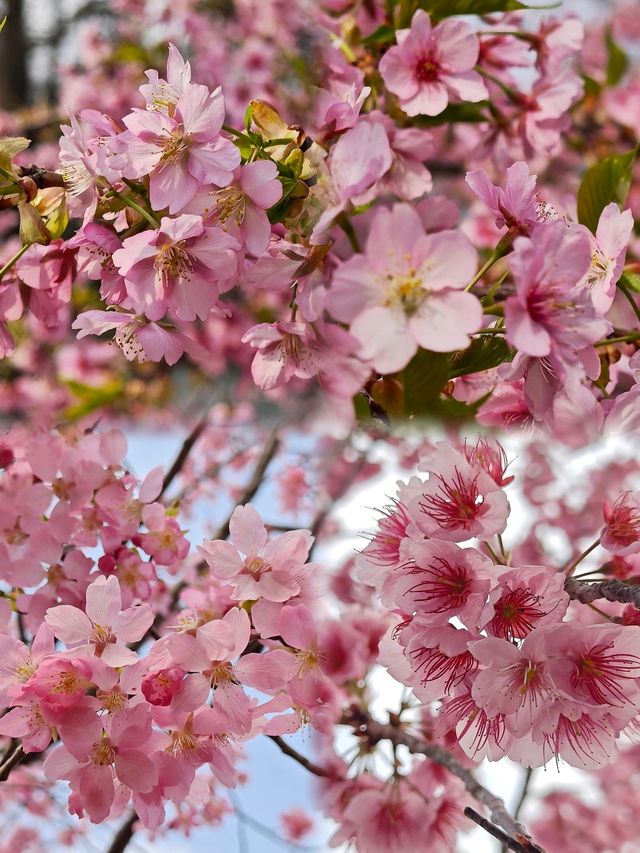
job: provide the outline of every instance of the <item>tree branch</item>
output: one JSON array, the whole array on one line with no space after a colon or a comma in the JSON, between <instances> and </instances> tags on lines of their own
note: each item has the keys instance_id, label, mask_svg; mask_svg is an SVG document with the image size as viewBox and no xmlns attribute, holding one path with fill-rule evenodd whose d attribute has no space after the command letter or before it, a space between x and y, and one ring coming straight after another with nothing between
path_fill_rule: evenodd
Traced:
<instances>
[{"instance_id":1,"label":"tree branch","mask_svg":"<svg viewBox=\"0 0 640 853\"><path fill-rule=\"evenodd\" d=\"M172 465L164 477L162 488L159 497L163 495L169 487L175 478L181 471L194 445L202 433L207 423L208 413L205 413L184 441Z\"/></svg>"},{"instance_id":2,"label":"tree branch","mask_svg":"<svg viewBox=\"0 0 640 853\"><path fill-rule=\"evenodd\" d=\"M138 819L138 815L133 811L122 825L115 835L107 853L123 853L134 834L134 826Z\"/></svg>"},{"instance_id":3,"label":"tree branch","mask_svg":"<svg viewBox=\"0 0 640 853\"><path fill-rule=\"evenodd\" d=\"M521 847L515 848L527 853L544 853L544 850L533 841L524 826L511 816L502 800L482 785L468 769L462 765L448 752L436 744L429 744L395 725L379 723L357 708L353 708L343 718L342 722L354 727L356 734L374 744L382 740L388 740L395 745L404 745L411 753L424 755L436 763L444 767L463 782L468 793L489 810L491 821L506 833L507 837L515 840Z\"/></svg>"},{"instance_id":4,"label":"tree branch","mask_svg":"<svg viewBox=\"0 0 640 853\"><path fill-rule=\"evenodd\" d=\"M237 506L250 502L257 492L262 482L267 469L277 452L280 446L280 440L278 434L280 426L276 425L267 438L260 458L250 480L238 501ZM229 530L231 513L215 534L214 539L226 539L229 534Z\"/></svg>"},{"instance_id":5,"label":"tree branch","mask_svg":"<svg viewBox=\"0 0 640 853\"><path fill-rule=\"evenodd\" d=\"M640 584L632 584L615 579L592 582L588 581L579 581L570 577L565 583L565 590L571 599L587 604L599 599L605 599L612 602L632 604L640 610Z\"/></svg>"},{"instance_id":6,"label":"tree branch","mask_svg":"<svg viewBox=\"0 0 640 853\"><path fill-rule=\"evenodd\" d=\"M293 759L307 770L317 776L325 778L335 779L337 778L335 773L318 766L292 748L282 737L268 735L269 739L275 743L283 753Z\"/></svg>"},{"instance_id":7,"label":"tree branch","mask_svg":"<svg viewBox=\"0 0 640 853\"><path fill-rule=\"evenodd\" d=\"M502 849L516 851L516 853L527 853L531 848L524 845L503 831L470 807L466 807L464 810L464 815L473 821L493 837L502 842Z\"/></svg>"},{"instance_id":8,"label":"tree branch","mask_svg":"<svg viewBox=\"0 0 640 853\"><path fill-rule=\"evenodd\" d=\"M280 440L278 434L279 427L275 426L267 438L262 453L251 478L238 501L237 505L245 504L253 498L261 485L268 467L280 447ZM154 636L153 632L158 630L169 614L174 610L178 603L182 592L188 584L184 581L179 581L172 590L171 601L167 613L163 616L158 615L153 624L141 640L128 646L135 651L151 636ZM229 533L231 513L215 534L213 539L226 539ZM207 569L207 562L203 560L197 564L197 570L199 574L204 574Z\"/></svg>"}]
</instances>

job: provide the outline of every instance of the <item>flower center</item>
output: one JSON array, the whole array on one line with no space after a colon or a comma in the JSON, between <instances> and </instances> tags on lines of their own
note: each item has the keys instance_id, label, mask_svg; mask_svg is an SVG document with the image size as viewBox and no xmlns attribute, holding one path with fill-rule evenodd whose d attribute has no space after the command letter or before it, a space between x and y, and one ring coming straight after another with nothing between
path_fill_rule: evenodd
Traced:
<instances>
[{"instance_id":1,"label":"flower center","mask_svg":"<svg viewBox=\"0 0 640 853\"><path fill-rule=\"evenodd\" d=\"M592 288L606 276L608 269L608 263L601 250L595 249L592 254L590 267L587 273L586 280L587 286Z\"/></svg>"},{"instance_id":2,"label":"flower center","mask_svg":"<svg viewBox=\"0 0 640 853\"><path fill-rule=\"evenodd\" d=\"M415 74L420 83L433 83L439 78L440 72L440 65L436 58L431 54L429 54L422 58L416 67Z\"/></svg>"},{"instance_id":3,"label":"flower center","mask_svg":"<svg viewBox=\"0 0 640 853\"><path fill-rule=\"evenodd\" d=\"M184 160L188 155L190 143L189 137L181 130L176 130L170 134L163 146L163 151L160 163L164 165L178 163Z\"/></svg>"},{"instance_id":4,"label":"flower center","mask_svg":"<svg viewBox=\"0 0 640 853\"><path fill-rule=\"evenodd\" d=\"M147 358L142 345L137 335L138 327L138 323L134 321L130 323L119 327L115 331L114 342L121 349L126 359L133 362L137 357L140 362L145 362Z\"/></svg>"},{"instance_id":5,"label":"flower center","mask_svg":"<svg viewBox=\"0 0 640 853\"><path fill-rule=\"evenodd\" d=\"M254 555L246 559L244 565L246 572L256 578L258 578L264 573L270 570L270 566L266 560L260 556Z\"/></svg>"},{"instance_id":6,"label":"flower center","mask_svg":"<svg viewBox=\"0 0 640 853\"><path fill-rule=\"evenodd\" d=\"M238 226L244 221L246 210L246 198L242 191L236 187L231 186L220 190L215 193L215 214L221 222L225 222L230 219L234 220Z\"/></svg>"},{"instance_id":7,"label":"flower center","mask_svg":"<svg viewBox=\"0 0 640 853\"><path fill-rule=\"evenodd\" d=\"M89 638L89 642L95 645L95 652L97 656L101 655L108 644L115 644L117 640L110 627L97 624L95 624Z\"/></svg>"},{"instance_id":8,"label":"flower center","mask_svg":"<svg viewBox=\"0 0 640 853\"><path fill-rule=\"evenodd\" d=\"M385 290L385 307L400 308L407 314L414 314L427 296L421 279L413 269L403 275L388 275Z\"/></svg>"},{"instance_id":9,"label":"flower center","mask_svg":"<svg viewBox=\"0 0 640 853\"><path fill-rule=\"evenodd\" d=\"M113 764L115 758L116 750L111 744L108 738L104 737L102 740L94 744L91 750L89 758L92 763L101 766L107 766Z\"/></svg>"},{"instance_id":10,"label":"flower center","mask_svg":"<svg viewBox=\"0 0 640 853\"><path fill-rule=\"evenodd\" d=\"M193 269L193 262L191 257L182 244L175 244L169 243L162 246L156 256L154 263L154 268L161 273L165 286L168 284L167 279L172 279L181 278L189 280Z\"/></svg>"}]
</instances>

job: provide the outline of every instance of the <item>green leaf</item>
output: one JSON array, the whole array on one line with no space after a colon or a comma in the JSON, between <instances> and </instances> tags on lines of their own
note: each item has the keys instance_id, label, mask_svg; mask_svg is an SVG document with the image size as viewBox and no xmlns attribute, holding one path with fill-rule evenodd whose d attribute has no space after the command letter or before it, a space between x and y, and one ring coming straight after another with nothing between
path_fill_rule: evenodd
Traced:
<instances>
[{"instance_id":1,"label":"green leaf","mask_svg":"<svg viewBox=\"0 0 640 853\"><path fill-rule=\"evenodd\" d=\"M77 399L77 403L69 405L62 416L68 421L78 420L105 406L109 406L122 398L124 388L122 382L117 380L108 383L100 387L91 386L74 380L62 380L62 382Z\"/></svg>"},{"instance_id":2,"label":"green leaf","mask_svg":"<svg viewBox=\"0 0 640 853\"><path fill-rule=\"evenodd\" d=\"M600 215L605 207L611 202L617 202L622 208L625 204L631 183L633 167L638 149L637 145L633 150L623 155L607 157L589 169L583 177L578 193L577 206L579 222L587 226L592 233L596 231Z\"/></svg>"},{"instance_id":3,"label":"green leaf","mask_svg":"<svg viewBox=\"0 0 640 853\"><path fill-rule=\"evenodd\" d=\"M0 32L2 31L5 25L7 20L7 16L5 16L0 22Z\"/></svg>"},{"instance_id":4,"label":"green leaf","mask_svg":"<svg viewBox=\"0 0 640 853\"><path fill-rule=\"evenodd\" d=\"M469 347L454 356L451 363L451 379L494 368L503 363L512 359L514 354L504 337L497 335L481 335L473 340Z\"/></svg>"},{"instance_id":5,"label":"green leaf","mask_svg":"<svg viewBox=\"0 0 640 853\"><path fill-rule=\"evenodd\" d=\"M390 43L395 41L395 29L387 25L383 25L379 27L372 33L361 41L361 44L365 46L375 46L383 44Z\"/></svg>"},{"instance_id":6,"label":"green leaf","mask_svg":"<svg viewBox=\"0 0 640 853\"><path fill-rule=\"evenodd\" d=\"M431 404L436 401L449 379L449 360L447 355L420 349L404 370L404 380L405 410L407 415L420 415L428 413Z\"/></svg>"},{"instance_id":7,"label":"green leaf","mask_svg":"<svg viewBox=\"0 0 640 853\"><path fill-rule=\"evenodd\" d=\"M439 19L455 15L483 15L498 12L511 11L527 9L548 9L559 5L559 3L550 4L542 6L535 6L515 0L420 0L419 7L425 10L432 16Z\"/></svg>"},{"instance_id":8,"label":"green leaf","mask_svg":"<svg viewBox=\"0 0 640 853\"><path fill-rule=\"evenodd\" d=\"M484 101L475 103L466 102L449 104L444 111L436 116L417 116L412 118L411 125L418 127L428 127L439 126L444 124L461 123L479 123L488 121L488 116L484 110L488 102Z\"/></svg>"},{"instance_id":9,"label":"green leaf","mask_svg":"<svg viewBox=\"0 0 640 853\"><path fill-rule=\"evenodd\" d=\"M626 54L614 40L612 35L610 27L606 34L605 41L608 57L606 73L606 81L609 86L615 86L623 77L629 66L629 59Z\"/></svg>"},{"instance_id":10,"label":"green leaf","mask_svg":"<svg viewBox=\"0 0 640 853\"><path fill-rule=\"evenodd\" d=\"M640 274L630 272L626 272L621 276L620 283L625 286L629 289L635 292L640 292Z\"/></svg>"}]
</instances>

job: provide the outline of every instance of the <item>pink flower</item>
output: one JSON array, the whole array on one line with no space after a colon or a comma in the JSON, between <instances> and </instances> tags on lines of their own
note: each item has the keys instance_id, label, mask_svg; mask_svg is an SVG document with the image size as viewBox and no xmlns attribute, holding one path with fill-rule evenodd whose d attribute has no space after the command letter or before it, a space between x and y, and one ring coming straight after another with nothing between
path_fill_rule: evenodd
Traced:
<instances>
[{"instance_id":1,"label":"pink flower","mask_svg":"<svg viewBox=\"0 0 640 853\"><path fill-rule=\"evenodd\" d=\"M436 445L437 453L431 460L421 463L421 467L429 471L429 480L422 486L422 493L414 498L409 505L409 512L423 532L429 537L455 542L464 541L472 537L486 538L502 532L505 528L510 509L506 494L481 467L469 463L463 454L442 442Z\"/></svg>"},{"instance_id":2,"label":"pink flower","mask_svg":"<svg viewBox=\"0 0 640 853\"><path fill-rule=\"evenodd\" d=\"M558 697L547 667L547 652L543 646L544 634L536 631L529 635L520 648L505 639L487 638L471 643L469 647L474 658L483 666L473 680L472 697L490 718L503 713L507 718L507 725L515 735L522 736L530 732L533 725Z\"/></svg>"},{"instance_id":3,"label":"pink flower","mask_svg":"<svg viewBox=\"0 0 640 853\"><path fill-rule=\"evenodd\" d=\"M583 281L590 292L594 307L599 314L605 314L613 303L616 293L616 284L620 277L624 264L627 247L632 234L634 221L631 210L621 211L616 203L612 202L604 208L600 216L595 236L590 235L592 251L590 267Z\"/></svg>"},{"instance_id":4,"label":"pink flower","mask_svg":"<svg viewBox=\"0 0 640 853\"><path fill-rule=\"evenodd\" d=\"M411 683L414 694L424 703L429 703L454 694L456 688L470 678L478 668L478 663L467 647L477 636L466 630L453 628L449 625L425 629L419 622L415 621L400 634L400 642L405 646L404 655L410 663L412 672Z\"/></svg>"},{"instance_id":5,"label":"pink flower","mask_svg":"<svg viewBox=\"0 0 640 853\"><path fill-rule=\"evenodd\" d=\"M605 514L606 524L601 536L601 545L612 553L618 555L628 555L640 550L640 493L628 491L620 495L611 506L605 505Z\"/></svg>"},{"instance_id":6,"label":"pink flower","mask_svg":"<svg viewBox=\"0 0 640 853\"><path fill-rule=\"evenodd\" d=\"M80 813L85 810L92 822L97 823L106 819L113 803L115 795L114 779L118 780L135 792L150 792L157 781L157 771L145 748L151 736L151 721L146 707L137 706L113 715L99 717L92 712L71 718L60 728L63 745L49 754L42 767L47 779L65 779L69 782Z\"/></svg>"},{"instance_id":7,"label":"pink flower","mask_svg":"<svg viewBox=\"0 0 640 853\"><path fill-rule=\"evenodd\" d=\"M380 62L380 72L387 88L399 97L401 107L409 115L438 115L446 108L451 94L465 101L478 102L489 96L479 73L473 71L479 56L479 41L469 26L460 20L446 19L432 29L428 13L419 9L414 14L410 28L396 31L397 46L388 50Z\"/></svg>"},{"instance_id":8,"label":"pink flower","mask_svg":"<svg viewBox=\"0 0 640 853\"><path fill-rule=\"evenodd\" d=\"M471 630L477 627L491 586L490 575L491 562L475 549L462 549L452 543L432 540L422 543L414 543L410 549L415 565L409 569L404 579L396 588L395 599L404 612L415 613L415 617L422 625L429 626L445 625L451 617L456 617Z\"/></svg>"},{"instance_id":9,"label":"pink flower","mask_svg":"<svg viewBox=\"0 0 640 853\"><path fill-rule=\"evenodd\" d=\"M84 611L70 605L61 605L49 608L45 620L57 637L76 651L86 651L99 657L110 666L122 666L137 662L138 658L135 652L127 648L125 644L140 640L153 622L154 614L149 604L140 604L122 611L120 584L115 576L105 578L100 576L88 587L86 593L86 606Z\"/></svg>"},{"instance_id":10,"label":"pink flower","mask_svg":"<svg viewBox=\"0 0 640 853\"><path fill-rule=\"evenodd\" d=\"M543 207L537 198L536 189L537 176L529 173L529 167L525 162L519 161L511 165L506 171L506 183L504 189L491 183L483 169L467 172L465 180L473 192L486 206L495 217L495 223L498 228L506 227L527 235L531 226L542 221L541 214Z\"/></svg>"},{"instance_id":11,"label":"pink flower","mask_svg":"<svg viewBox=\"0 0 640 853\"><path fill-rule=\"evenodd\" d=\"M157 70L149 70L145 72L149 82L141 86L139 90L145 99L148 110L158 111L167 115L173 115L178 102L191 83L191 70L190 63L184 59L174 44L169 43L166 71L167 80L160 78Z\"/></svg>"},{"instance_id":12,"label":"pink flower","mask_svg":"<svg viewBox=\"0 0 640 853\"><path fill-rule=\"evenodd\" d=\"M549 660L549 671L557 692L572 702L577 702L590 708L598 706L633 710L636 715L640 707L640 627L633 626L601 625L584 627L574 623L565 623L546 632L546 650Z\"/></svg>"},{"instance_id":13,"label":"pink flower","mask_svg":"<svg viewBox=\"0 0 640 853\"><path fill-rule=\"evenodd\" d=\"M158 231L148 230L127 238L113 256L114 263L123 277L130 303L135 311L154 321L161 319L169 308L180 320L191 321L199 318L205 321L213 309L222 314L226 311L216 302L219 294L230 287L237 270L237 252L239 245L235 239L218 228L204 226L201 216L183 214L175 219L163 218Z\"/></svg>"},{"instance_id":14,"label":"pink flower","mask_svg":"<svg viewBox=\"0 0 640 853\"><path fill-rule=\"evenodd\" d=\"M541 566L515 569L504 571L499 575L497 586L492 590L486 612L483 616L482 626L493 636L508 640L523 639L535 628L552 623L562 622L570 599L563 589L565 578L563 573L547 569Z\"/></svg>"},{"instance_id":15,"label":"pink flower","mask_svg":"<svg viewBox=\"0 0 640 853\"><path fill-rule=\"evenodd\" d=\"M101 335L108 331L115 329L114 343L121 349L127 360L131 361L136 359L140 362L165 360L169 366L178 361L185 351L195 357L206 358L207 352L184 334L149 321L145 317L125 312L91 310L79 314L71 328L79 330L77 337L82 338L91 334Z\"/></svg>"},{"instance_id":16,"label":"pink flower","mask_svg":"<svg viewBox=\"0 0 640 853\"><path fill-rule=\"evenodd\" d=\"M359 344L350 334L335 324L324 322L320 319L312 323L300 321L284 321L273 324L264 323L253 327L246 332L242 340L257 349L251 368L252 375L257 385L265 390L278 387L294 378L309 379L315 376L326 392L339 397L351 397L362 387L369 375L369 367L354 356Z\"/></svg>"},{"instance_id":17,"label":"pink flower","mask_svg":"<svg viewBox=\"0 0 640 853\"><path fill-rule=\"evenodd\" d=\"M169 705L182 686L184 677L186 672L178 667L174 666L163 669L150 672L144 677L141 683L141 691L147 701L152 705L165 706Z\"/></svg>"},{"instance_id":18,"label":"pink flower","mask_svg":"<svg viewBox=\"0 0 640 853\"><path fill-rule=\"evenodd\" d=\"M401 783L397 783L397 791L395 785L390 785L386 790L365 790L355 794L347 806L343 813L344 826L340 835L332 840L332 847L340 840L351 838L356 840L357 850L361 853L411 853L427 850L424 841L432 815L432 807L427 800L407 786L400 790Z\"/></svg>"},{"instance_id":19,"label":"pink flower","mask_svg":"<svg viewBox=\"0 0 640 853\"><path fill-rule=\"evenodd\" d=\"M300 842L311 832L314 827L314 823L310 816L302 808L292 808L280 815L280 821L283 828L284 837L289 841L294 842Z\"/></svg>"},{"instance_id":20,"label":"pink flower","mask_svg":"<svg viewBox=\"0 0 640 853\"><path fill-rule=\"evenodd\" d=\"M335 273L330 294L330 310L337 319L350 323L350 333L361 342L361 354L381 372L390 373L400 370L409 362L420 346L438 352L449 352L468 347L470 334L481 327L482 309L477 297L462 291L476 271L476 252L462 233L447 231L426 235L419 215L408 205L396 204L392 209L380 208L373 219L364 255L356 255L341 265ZM450 263L455 255L456 264Z\"/></svg>"},{"instance_id":21,"label":"pink flower","mask_svg":"<svg viewBox=\"0 0 640 853\"><path fill-rule=\"evenodd\" d=\"M530 239L522 237L515 241L511 264L516 282L516 294L507 299L505 305L505 317L508 341L522 353L539 358L551 355L561 358L565 352L575 352L587 347L607 334L610 327L607 321L596 315L587 292L578 285L590 266L591 250L587 229L577 228L570 229L559 221L539 226Z\"/></svg>"},{"instance_id":22,"label":"pink flower","mask_svg":"<svg viewBox=\"0 0 640 853\"><path fill-rule=\"evenodd\" d=\"M187 83L170 115L159 111L134 110L122 120L128 129L115 140L114 151L113 166L121 168L125 177L136 179L150 174L150 199L153 210L162 211L167 207L172 214L181 210L193 197L199 186L211 184L223 187L229 184L241 159L239 149L230 141L220 136L225 114L224 100L220 87L211 94L206 86Z\"/></svg>"},{"instance_id":23,"label":"pink flower","mask_svg":"<svg viewBox=\"0 0 640 853\"><path fill-rule=\"evenodd\" d=\"M249 253L259 257L267 250L271 234L271 226L266 211L282 199L283 191L282 185L278 178L277 164L270 160L258 160L240 166L235 172L233 182L230 186L201 195L197 194L185 211L201 214L207 224L216 224L238 237Z\"/></svg>"},{"instance_id":24,"label":"pink flower","mask_svg":"<svg viewBox=\"0 0 640 853\"><path fill-rule=\"evenodd\" d=\"M387 194L398 196L401 200L412 201L431 191L433 183L431 174L423 163L432 155L434 148L433 136L423 128L399 128L392 119L383 112L376 110L366 114L365 120L382 124L387 134L393 157L391 167L371 189L358 197L358 203L363 204ZM442 217L436 216L441 226L435 230L442 230L450 226L444 224ZM434 211L430 203L429 212Z\"/></svg>"},{"instance_id":25,"label":"pink flower","mask_svg":"<svg viewBox=\"0 0 640 853\"><path fill-rule=\"evenodd\" d=\"M270 541L261 518L251 504L235 508L230 521L230 541L210 541L198 549L217 576L231 580L234 590L233 595L242 600L264 598L276 602L282 602L297 595L300 590L298 579L312 543L312 537L307 530L289 531Z\"/></svg>"},{"instance_id":26,"label":"pink flower","mask_svg":"<svg viewBox=\"0 0 640 853\"><path fill-rule=\"evenodd\" d=\"M311 243L322 243L325 233L339 214L349 207L355 197L370 189L391 167L393 158L387 134L380 124L362 120L341 137L332 150L328 163L329 172L324 181L325 209L314 226Z\"/></svg>"},{"instance_id":27,"label":"pink flower","mask_svg":"<svg viewBox=\"0 0 640 853\"><path fill-rule=\"evenodd\" d=\"M78 271L85 274L88 278L101 280L100 295L107 303L114 304L120 303L126 295L123 279L115 267L113 261L113 253L122 247L121 240L110 228L91 222L77 232L65 245L69 248L79 248L78 257Z\"/></svg>"}]
</instances>

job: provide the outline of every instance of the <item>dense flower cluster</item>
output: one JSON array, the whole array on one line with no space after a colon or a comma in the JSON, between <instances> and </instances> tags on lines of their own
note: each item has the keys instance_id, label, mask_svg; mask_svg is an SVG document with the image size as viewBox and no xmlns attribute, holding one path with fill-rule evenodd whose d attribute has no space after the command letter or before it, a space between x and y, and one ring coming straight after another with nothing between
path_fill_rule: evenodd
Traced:
<instances>
[{"instance_id":1,"label":"dense flower cluster","mask_svg":"<svg viewBox=\"0 0 640 853\"><path fill-rule=\"evenodd\" d=\"M428 0L234 0L230 2L114 0L81 7L60 55L58 107L0 113L0 815L22 809L1 850L74 846L97 825L118 818L114 850L122 851L138 826L151 837L221 825L227 815L277 842L297 844L321 833L300 802L281 803L278 828L262 825L231 791L245 785L247 754L266 741L315 776L318 802L331 827L321 842L369 853L451 853L472 818L503 844L532 853L584 850L636 849L634 776L640 727L640 461L613 440L601 459L570 450L640 428L640 196L635 182L640 97L637 10L623 4L587 26L571 14L529 10L524 3ZM527 768L523 802L535 767L573 767L617 804L605 817L578 792L550 792L531 827L534 838L475 772L485 760ZM163 435L137 459L138 427L181 433L185 442L167 461ZM351 514L368 502L379 508L378 526L361 543ZM513 442L475 430L525 428ZM403 476L385 500L382 478ZM62 832L44 825L56 813Z\"/></svg>"},{"instance_id":2,"label":"dense flower cluster","mask_svg":"<svg viewBox=\"0 0 640 853\"><path fill-rule=\"evenodd\" d=\"M203 372L216 371L222 338L245 367L251 356L253 381L267 394L294 380L317 381L347 422L353 419L352 399L365 396L375 417L464 412L486 425L538 424L576 445L600 433L635 428L637 417L634 353L639 332L632 210L625 207L634 154L624 155L624 127L598 174L586 173L575 205L575 185L561 192L532 173L571 161L561 142L590 104L577 63L585 39L579 20L542 18L531 31L520 13L495 16L479 34L462 18L432 19L422 7L405 21L405 5L385 19L382 8L347 4L320 14L315 26L335 41L318 50L328 76L299 117L253 96L242 129L229 125L227 97L198 60L194 66L171 44L164 77L151 68L136 98L127 83L126 110L79 109L61 131L58 186L41 187L17 164L27 141L17 137L3 141L3 205L19 208L22 244L9 245L0 278L0 324L4 357L14 353L13 324L25 316L59 340L72 327L80 338L110 332L128 360L176 363L185 353ZM447 170L457 157L469 166L465 182L444 182L435 194L432 167ZM435 372L435 387L413 394L415 372ZM398 385L397 405L373 386L381 381ZM518 82L525 67L535 79L529 89ZM351 24L356 28L341 46L338 40ZM449 126L454 137L453 151L443 135Z\"/></svg>"}]
</instances>

